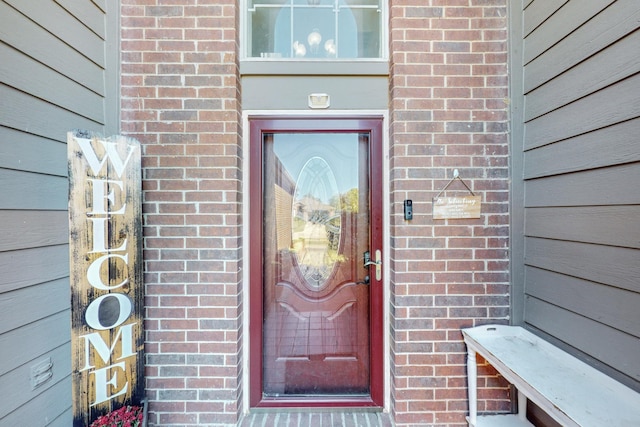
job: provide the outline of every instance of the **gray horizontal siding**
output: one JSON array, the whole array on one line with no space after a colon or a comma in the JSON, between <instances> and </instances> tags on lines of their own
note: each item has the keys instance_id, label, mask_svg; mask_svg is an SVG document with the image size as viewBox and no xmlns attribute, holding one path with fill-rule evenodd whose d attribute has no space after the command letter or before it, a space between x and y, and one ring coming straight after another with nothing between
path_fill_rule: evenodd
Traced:
<instances>
[{"instance_id":1,"label":"gray horizontal siding","mask_svg":"<svg viewBox=\"0 0 640 427\"><path fill-rule=\"evenodd\" d=\"M37 359L29 362L10 372L0 378L0 392L3 397L3 405L0 406L0 419L13 411L13 409L27 404L38 395L53 387L58 383L67 378L71 368L71 361L69 355L71 351L70 344L66 344L47 353L46 357ZM33 388L30 383L23 379L31 377L31 365L49 359L53 365L51 372L53 377L40 386ZM15 424L18 425L40 425L38 424Z\"/></svg>"},{"instance_id":2,"label":"gray horizontal siding","mask_svg":"<svg viewBox=\"0 0 640 427\"><path fill-rule=\"evenodd\" d=\"M640 227L629 227L627 220L631 218L640 218L640 205L613 205L607 206L552 207L536 208L527 209L527 218L525 232L526 236L533 237L595 244L640 249Z\"/></svg>"},{"instance_id":3,"label":"gray horizontal siding","mask_svg":"<svg viewBox=\"0 0 640 427\"><path fill-rule=\"evenodd\" d=\"M577 100L549 113L530 121L525 124L525 149L531 149L565 139L580 134L609 126L618 123L635 118L640 108L640 99L636 91L640 84L640 73L599 91Z\"/></svg>"},{"instance_id":4,"label":"gray horizontal siding","mask_svg":"<svg viewBox=\"0 0 640 427\"><path fill-rule=\"evenodd\" d=\"M48 0L44 1L0 0L0 155L0 341L0 395L4 396L0 411L0 425L71 426L70 307L68 224L68 189L66 133L74 129L84 129L104 134L106 130L117 133L118 72L117 33L118 29L117 2L111 2L112 6L103 1ZM33 390L29 380L31 366L50 357L53 362L53 377ZM108 8L114 12L104 18Z\"/></svg>"},{"instance_id":5,"label":"gray horizontal siding","mask_svg":"<svg viewBox=\"0 0 640 427\"><path fill-rule=\"evenodd\" d=\"M60 5L72 15L76 17L78 21L82 22L102 39L106 39L106 32L104 26L104 17L106 10L104 1L98 2L85 1L79 2L76 0L55 0Z\"/></svg>"},{"instance_id":6,"label":"gray horizontal siding","mask_svg":"<svg viewBox=\"0 0 640 427\"><path fill-rule=\"evenodd\" d=\"M72 48L103 70L105 66L104 43L104 36L100 36L83 22L53 1L42 1L38 2L19 0L3 0L24 16L28 16L31 21L41 27ZM105 24L96 22L98 28L102 28Z\"/></svg>"},{"instance_id":7,"label":"gray horizontal siding","mask_svg":"<svg viewBox=\"0 0 640 427\"><path fill-rule=\"evenodd\" d=\"M0 334L19 328L23 325L43 319L68 309L69 308L70 294L69 277L62 278L18 289L0 294L0 313L3 313L3 320L0 326ZM24 309L28 306L28 310Z\"/></svg>"},{"instance_id":8,"label":"gray horizontal siding","mask_svg":"<svg viewBox=\"0 0 640 427\"><path fill-rule=\"evenodd\" d=\"M640 259L638 250L633 249L573 242L551 239L525 238L525 265L548 270L636 292L640 292ZM626 315L638 315L638 311ZM610 309L616 310L615 306Z\"/></svg>"},{"instance_id":9,"label":"gray horizontal siding","mask_svg":"<svg viewBox=\"0 0 640 427\"><path fill-rule=\"evenodd\" d=\"M564 0L554 0L552 1L537 1L533 3L534 7L526 10L524 16L525 37L524 44L524 56L522 61L526 64L548 50L560 40L565 38L596 14L616 0L592 0L579 2ZM531 33L535 28L536 32Z\"/></svg>"},{"instance_id":10,"label":"gray horizontal siding","mask_svg":"<svg viewBox=\"0 0 640 427\"><path fill-rule=\"evenodd\" d=\"M34 248L12 251L0 252L0 277L2 277L2 282L0 282L0 292L6 292L37 284L59 279L69 275L69 252L68 245L59 245Z\"/></svg>"},{"instance_id":11,"label":"gray horizontal siding","mask_svg":"<svg viewBox=\"0 0 640 427\"><path fill-rule=\"evenodd\" d=\"M71 381L71 377L67 376L66 378L36 396L25 405L19 407L1 420L2 424L6 422L6 426L36 426L67 427L71 426L73 422L69 392L72 386Z\"/></svg>"},{"instance_id":12,"label":"gray horizontal siding","mask_svg":"<svg viewBox=\"0 0 640 427\"><path fill-rule=\"evenodd\" d=\"M53 37L49 31L4 2L0 2L0 14L3 24L0 28L0 39L6 44L39 62L46 65L55 71L77 82L99 94L104 95L104 70L98 65L58 37ZM104 48L99 51L104 55ZM79 34L78 38L84 35Z\"/></svg>"},{"instance_id":13,"label":"gray horizontal siding","mask_svg":"<svg viewBox=\"0 0 640 427\"><path fill-rule=\"evenodd\" d=\"M66 310L0 335L0 360L4 360L0 368L0 380L8 373L28 362L36 363L51 351L57 348L68 344L70 340L70 310ZM70 400L70 391L67 396ZM66 374L70 373L69 369Z\"/></svg>"},{"instance_id":14,"label":"gray horizontal siding","mask_svg":"<svg viewBox=\"0 0 640 427\"><path fill-rule=\"evenodd\" d=\"M596 0L588 2L534 0L520 2L521 11L511 16L515 31L513 73L523 79L514 78L513 143L513 259L514 301L514 319L635 389L640 390L640 309L640 149L640 3L635 0Z\"/></svg>"},{"instance_id":15,"label":"gray horizontal siding","mask_svg":"<svg viewBox=\"0 0 640 427\"><path fill-rule=\"evenodd\" d=\"M536 29L556 11L570 0L548 0L546 1L540 1L532 2L530 6L524 11L524 34L527 35Z\"/></svg>"},{"instance_id":16,"label":"gray horizontal siding","mask_svg":"<svg viewBox=\"0 0 640 427\"><path fill-rule=\"evenodd\" d=\"M640 13L637 0L618 0L589 20L587 24L579 27L568 36L556 42L552 47L527 64L524 70L524 93L527 93L604 49L637 29L640 25ZM580 8L583 2L568 2L568 4L576 3ZM533 3L544 3L544 0L537 0Z\"/></svg>"},{"instance_id":17,"label":"gray horizontal siding","mask_svg":"<svg viewBox=\"0 0 640 427\"><path fill-rule=\"evenodd\" d=\"M640 66L635 58L640 56L640 32L634 32L615 43L605 50L598 53L565 72L546 84L528 93L526 99L525 120L528 121L548 113L573 101L605 88L640 71Z\"/></svg>"},{"instance_id":18,"label":"gray horizontal siding","mask_svg":"<svg viewBox=\"0 0 640 427\"><path fill-rule=\"evenodd\" d=\"M98 123L103 119L104 109L102 96L63 75L54 72L45 65L4 44L0 44L0 57L13 65L3 70L3 82L8 86L30 94L34 97L50 103ZM29 70L28 74L23 70Z\"/></svg>"},{"instance_id":19,"label":"gray horizontal siding","mask_svg":"<svg viewBox=\"0 0 640 427\"><path fill-rule=\"evenodd\" d=\"M640 305L640 294L630 291L610 286L603 286L598 283L567 275L527 266L526 270L527 284L527 294L539 300L562 307L567 310L617 330L633 335L640 329L640 313L637 309ZM635 313L635 315L627 316L620 316L619 313ZM611 310L610 306L614 306L617 310ZM602 304L602 301L607 301L607 304Z\"/></svg>"},{"instance_id":20,"label":"gray horizontal siding","mask_svg":"<svg viewBox=\"0 0 640 427\"><path fill-rule=\"evenodd\" d=\"M526 303L526 309L531 325L545 332L553 331L552 337L570 346L574 351L578 351L591 362L612 375L623 373L631 381L636 382L640 381L640 364L637 363L640 352L640 340L636 339L631 335L624 332L557 306L528 296Z\"/></svg>"},{"instance_id":21,"label":"gray horizontal siding","mask_svg":"<svg viewBox=\"0 0 640 427\"><path fill-rule=\"evenodd\" d=\"M67 209L68 201L68 178L6 169L0 169L0 209L43 210L63 210Z\"/></svg>"},{"instance_id":22,"label":"gray horizontal siding","mask_svg":"<svg viewBox=\"0 0 640 427\"><path fill-rule=\"evenodd\" d=\"M68 231L68 215L66 211L51 211L39 210L35 211L25 210L0 210L0 224L6 225L0 245L0 252L6 251L57 245L67 245L69 236Z\"/></svg>"},{"instance_id":23,"label":"gray horizontal siding","mask_svg":"<svg viewBox=\"0 0 640 427\"><path fill-rule=\"evenodd\" d=\"M12 101L0 103L0 125L62 142L66 141L66 132L77 128L90 130L102 133L103 129L102 125L63 108L0 83L0 99ZM31 155L38 155L37 152ZM35 116L39 120L34 120Z\"/></svg>"},{"instance_id":24,"label":"gray horizontal siding","mask_svg":"<svg viewBox=\"0 0 640 427\"><path fill-rule=\"evenodd\" d=\"M616 204L636 204L640 202L640 196L637 185L640 180L640 166L637 162L622 165L581 171L573 173L529 180L525 183L526 187L525 207L560 206L607 205Z\"/></svg>"},{"instance_id":25,"label":"gray horizontal siding","mask_svg":"<svg viewBox=\"0 0 640 427\"><path fill-rule=\"evenodd\" d=\"M10 169L18 171L35 172L42 174L59 176L63 177L67 176L67 167L66 162L61 162L61 159L66 157L67 146L62 142L32 134L5 127L0 127L0 169Z\"/></svg>"},{"instance_id":26,"label":"gray horizontal siding","mask_svg":"<svg viewBox=\"0 0 640 427\"><path fill-rule=\"evenodd\" d=\"M528 151L524 155L524 166L523 177L527 179L563 174L585 170L636 162L640 161L640 153L636 139L640 125L640 119L636 118L631 120L583 134L577 135L559 142Z\"/></svg>"}]
</instances>

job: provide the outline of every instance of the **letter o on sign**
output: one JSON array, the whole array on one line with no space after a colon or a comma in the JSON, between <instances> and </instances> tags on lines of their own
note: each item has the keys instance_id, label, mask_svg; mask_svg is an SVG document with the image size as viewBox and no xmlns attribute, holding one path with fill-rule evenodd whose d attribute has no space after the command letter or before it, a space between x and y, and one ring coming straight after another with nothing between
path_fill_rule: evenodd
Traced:
<instances>
[{"instance_id":1,"label":"letter o on sign","mask_svg":"<svg viewBox=\"0 0 640 427\"><path fill-rule=\"evenodd\" d=\"M103 295L91 302L87 308L85 314L85 320L88 326L97 330L106 330L114 328L120 325L128 319L132 311L132 305L131 301L125 294L117 293L113 293Z\"/></svg>"}]
</instances>

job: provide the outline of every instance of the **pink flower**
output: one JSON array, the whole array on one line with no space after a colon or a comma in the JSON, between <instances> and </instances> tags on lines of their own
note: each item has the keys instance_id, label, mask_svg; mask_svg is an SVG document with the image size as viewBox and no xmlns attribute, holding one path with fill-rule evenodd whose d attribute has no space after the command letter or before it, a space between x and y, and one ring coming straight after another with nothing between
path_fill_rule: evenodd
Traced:
<instances>
[{"instance_id":1,"label":"pink flower","mask_svg":"<svg viewBox=\"0 0 640 427\"><path fill-rule=\"evenodd\" d=\"M100 417L93 422L89 427L141 427L143 420L143 408L136 406L125 406Z\"/></svg>"}]
</instances>

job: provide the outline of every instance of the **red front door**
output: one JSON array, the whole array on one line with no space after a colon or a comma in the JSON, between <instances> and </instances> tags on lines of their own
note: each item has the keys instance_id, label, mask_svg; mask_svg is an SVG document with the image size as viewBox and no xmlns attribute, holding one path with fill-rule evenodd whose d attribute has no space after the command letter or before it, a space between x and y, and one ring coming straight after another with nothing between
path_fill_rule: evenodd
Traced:
<instances>
[{"instance_id":1,"label":"red front door","mask_svg":"<svg viewBox=\"0 0 640 427\"><path fill-rule=\"evenodd\" d=\"M381 145L381 119L260 119L251 121L251 224L251 295L251 404L255 406L382 406L382 252Z\"/></svg>"}]
</instances>

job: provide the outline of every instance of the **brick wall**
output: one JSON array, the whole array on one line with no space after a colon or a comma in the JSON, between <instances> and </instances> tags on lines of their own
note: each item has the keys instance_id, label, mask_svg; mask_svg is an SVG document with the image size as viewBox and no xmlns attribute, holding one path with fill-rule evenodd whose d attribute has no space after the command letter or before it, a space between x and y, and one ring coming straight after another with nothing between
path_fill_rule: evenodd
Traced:
<instances>
[{"instance_id":1,"label":"brick wall","mask_svg":"<svg viewBox=\"0 0 640 427\"><path fill-rule=\"evenodd\" d=\"M391 209L391 410L397 425L465 425L466 399L465 351L459 328L486 323L508 321L509 292L508 261L507 21L506 0L390 0L391 95L390 115ZM122 132L143 142L145 251L147 388L152 426L234 425L242 412L242 361L241 122L237 60L239 11L234 0L122 0ZM431 220L431 200L450 180L454 167L483 201L481 220ZM479 411L507 410L505 383L487 365L481 370ZM402 200L414 199L414 221L402 220ZM452 188L463 189L457 181Z\"/></svg>"},{"instance_id":2,"label":"brick wall","mask_svg":"<svg viewBox=\"0 0 640 427\"><path fill-rule=\"evenodd\" d=\"M506 0L392 0L390 9L391 93L391 159L392 237L391 318L392 411L397 425L466 425L465 416L467 410L465 354L460 328L492 322L507 323L509 313L508 216L507 17ZM455 167L473 191L482 196L482 218L473 220L432 220L431 200L450 181ZM482 372L479 411L508 410L506 384L486 365ZM402 213L403 199L414 199L414 220L405 222ZM464 190L462 183L454 182L450 189ZM463 190L445 195L462 195Z\"/></svg>"},{"instance_id":3,"label":"brick wall","mask_svg":"<svg viewBox=\"0 0 640 427\"><path fill-rule=\"evenodd\" d=\"M146 371L151 425L178 426L236 424L241 410L242 306L241 270L240 137L241 129L237 59L238 11L234 0L122 0L121 42L122 54L122 133L135 137L143 143L143 168L146 307Z\"/></svg>"}]
</instances>

